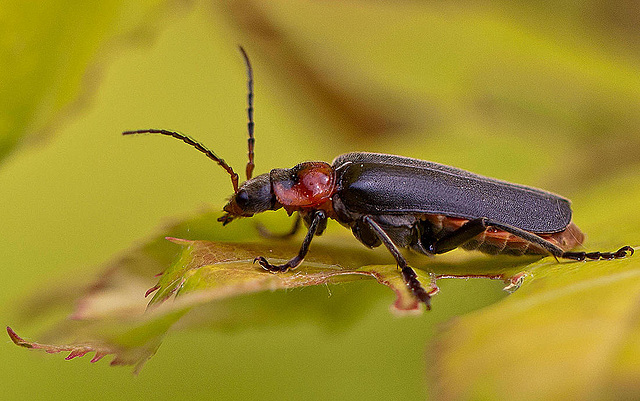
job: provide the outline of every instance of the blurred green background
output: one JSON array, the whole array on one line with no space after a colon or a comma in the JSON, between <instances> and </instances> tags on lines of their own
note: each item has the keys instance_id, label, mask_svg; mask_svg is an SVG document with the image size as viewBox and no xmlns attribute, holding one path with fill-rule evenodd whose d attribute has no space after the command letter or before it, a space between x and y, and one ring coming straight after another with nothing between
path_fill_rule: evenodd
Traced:
<instances>
[{"instance_id":1,"label":"blurred green background","mask_svg":"<svg viewBox=\"0 0 640 401\"><path fill-rule=\"evenodd\" d=\"M256 171L260 173L306 160L330 160L338 154L355 150L393 153L441 162L491 176L553 190L574 200L575 222L589 234L588 249L638 243L640 96L639 13L632 2L340 2L275 2L105 1L95 5L47 1L32 5L1 1L0 30L0 192L0 222L3 290L0 296L2 320L27 338L37 333L28 325L17 325L16 309L24 297L50 287L77 289L77 282L90 282L105 261L156 233L160 226L221 205L232 190L225 172L183 144L157 138L122 138L120 131L162 127L190 134L223 156L240 173L246 162L246 76L236 45L242 44L251 56L256 78ZM31 353L15 346L6 337L2 350L3 393L14 399L135 399L208 398L233 399L421 399L434 394L426 378L427 360L436 351L427 344L444 322L505 298L500 281L443 281L431 313L399 320L387 311L394 294L372 282L330 287L301 289L334 305L323 321L339 320L342 312L354 318L336 325L309 320L236 331L195 330L171 333L138 378L103 361L91 366L87 357L68 362L60 356ZM285 213L260 218L275 229L289 227ZM342 227L332 223L328 232L349 237ZM257 238L249 224L247 237Z\"/></svg>"}]
</instances>

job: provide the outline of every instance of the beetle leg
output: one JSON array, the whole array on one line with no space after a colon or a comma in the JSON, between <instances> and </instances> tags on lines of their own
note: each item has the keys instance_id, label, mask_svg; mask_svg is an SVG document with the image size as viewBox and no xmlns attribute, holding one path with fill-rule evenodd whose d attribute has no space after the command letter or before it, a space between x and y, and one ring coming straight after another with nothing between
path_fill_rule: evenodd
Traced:
<instances>
[{"instance_id":1,"label":"beetle leg","mask_svg":"<svg viewBox=\"0 0 640 401\"><path fill-rule=\"evenodd\" d=\"M395 259L401 270L404 281L411 291L413 295L426 305L427 310L431 310L430 301L430 296L418 280L415 271L409 265L396 246L385 231L371 218L371 216L366 215L361 218L365 222L371 227L381 241L387 248Z\"/></svg>"},{"instance_id":2,"label":"beetle leg","mask_svg":"<svg viewBox=\"0 0 640 401\"><path fill-rule=\"evenodd\" d=\"M301 218L299 213L296 215L294 223L292 227L288 232L281 234L274 233L267 228L262 224L258 222L255 225L260 235L266 238L283 239L287 239L291 237L296 234L300 227Z\"/></svg>"},{"instance_id":3,"label":"beetle leg","mask_svg":"<svg viewBox=\"0 0 640 401\"><path fill-rule=\"evenodd\" d=\"M325 212L321 210L315 212L312 222L309 226L309 229L304 239L298 254L286 263L282 265L271 265L264 257L260 256L254 259L254 263L257 262L265 269L271 272L283 272L295 268L300 265L304 259L308 251L311 242L319 227L323 221L326 222L327 218Z\"/></svg>"},{"instance_id":4,"label":"beetle leg","mask_svg":"<svg viewBox=\"0 0 640 401\"><path fill-rule=\"evenodd\" d=\"M486 218L478 218L467 222L459 228L436 241L428 247L429 251L436 254L447 252L463 244L475 236L480 234L489 227L493 227L512 234L536 245L546 250L555 257L577 260L617 259L633 255L634 249L628 246L623 247L615 252L566 252L561 248L537 235L510 225L502 223Z\"/></svg>"},{"instance_id":5,"label":"beetle leg","mask_svg":"<svg viewBox=\"0 0 640 401\"><path fill-rule=\"evenodd\" d=\"M487 227L486 221L487 219L480 218L480 219L469 220L457 229L446 234L446 235L430 244L425 244L428 251L434 254L439 254L448 252L462 245L469 240L485 231Z\"/></svg>"},{"instance_id":6,"label":"beetle leg","mask_svg":"<svg viewBox=\"0 0 640 401\"><path fill-rule=\"evenodd\" d=\"M565 252L560 256L563 258L571 259L580 261L588 259L593 260L603 259L607 260L624 258L625 257L634 255L634 249L629 246L625 246L614 252Z\"/></svg>"},{"instance_id":7,"label":"beetle leg","mask_svg":"<svg viewBox=\"0 0 640 401\"><path fill-rule=\"evenodd\" d=\"M489 227L494 227L500 230L507 232L525 240L544 249L554 256L559 257L563 257L564 252L561 248L537 235L513 226L495 221L487 218L479 218L468 221L456 230L451 232L428 246L428 250L435 254L441 254L452 250L462 245L469 240L485 231Z\"/></svg>"}]
</instances>

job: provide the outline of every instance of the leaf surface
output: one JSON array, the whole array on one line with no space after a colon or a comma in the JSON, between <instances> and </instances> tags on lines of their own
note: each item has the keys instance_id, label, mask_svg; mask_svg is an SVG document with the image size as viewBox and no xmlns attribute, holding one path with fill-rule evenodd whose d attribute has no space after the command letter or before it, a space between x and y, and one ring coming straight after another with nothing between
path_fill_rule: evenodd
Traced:
<instances>
[{"instance_id":1,"label":"leaf surface","mask_svg":"<svg viewBox=\"0 0 640 401\"><path fill-rule=\"evenodd\" d=\"M453 321L441 334L433 350L437 375L435 379L441 399L506 399L515 395L520 399L604 399L612 388L617 394L630 396L640 391L637 375L640 370L640 358L637 339L640 319L640 264L636 257L625 260L557 264L550 261L536 264L530 271L531 277L520 290L501 302Z\"/></svg>"},{"instance_id":2,"label":"leaf surface","mask_svg":"<svg viewBox=\"0 0 640 401\"><path fill-rule=\"evenodd\" d=\"M313 250L299 268L285 273L271 274L252 262L256 256L264 255L276 263L285 261L297 252L299 245L294 241L228 242L166 238L175 245L160 237L127 253L108 264L99 278L77 299L70 320L61 320L42 335L42 342L28 342L10 330L10 335L17 345L49 352L70 351L70 357L81 356L89 352L96 352L96 360L107 354L116 355L112 363L135 365L137 370L155 353L167 331L189 313L195 314L198 319L187 319L182 328L192 325L213 327L219 329L244 328L281 321L300 321L314 315L321 323L331 325L350 320L367 311L363 304L357 312L326 315L327 299L318 299L317 293L307 297L289 291L312 286L344 284L365 279L373 279L393 290L395 302L390 292L389 302L392 312L399 314L417 314L424 309L408 290L395 264L380 264L380 253L368 250L352 238L346 243L339 234L317 240ZM434 295L438 292L435 279L451 277L486 277L506 280L509 287L516 288L526 273L519 273L528 258L492 258L462 253L456 257L434 262L432 272L417 269L418 277L428 291ZM187 232L196 237L218 217L216 212L185 222L167 231L175 234ZM288 292L284 305L278 298L268 297L239 308L233 302L257 293L269 293L283 290ZM43 307L42 303L57 297L52 293L27 306L21 313L27 316ZM227 232L233 237L234 231L243 232L247 222ZM144 298L152 293L151 300ZM366 302L366 294L360 301Z\"/></svg>"}]
</instances>

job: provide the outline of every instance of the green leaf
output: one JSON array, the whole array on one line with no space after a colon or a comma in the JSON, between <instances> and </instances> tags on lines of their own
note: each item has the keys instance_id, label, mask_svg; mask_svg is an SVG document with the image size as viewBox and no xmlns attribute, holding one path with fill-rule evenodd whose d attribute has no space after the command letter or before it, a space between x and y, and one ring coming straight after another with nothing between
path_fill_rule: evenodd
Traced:
<instances>
[{"instance_id":1,"label":"green leaf","mask_svg":"<svg viewBox=\"0 0 640 401\"><path fill-rule=\"evenodd\" d=\"M587 250L614 250L625 244L638 245L638 161L640 114L637 52L628 44L639 42L634 13L620 14L618 4L591 6L576 2L551 8L535 4L481 4L445 7L421 2L313 4L299 7L290 2L274 2L258 9L232 0L214 10L202 7L196 14L207 16L161 24L172 44L135 74L138 57L122 57L129 75L114 73L121 96L96 104L99 120L86 115L74 122L85 131L101 126L105 137L132 127L118 118L134 107L152 110L138 124L168 124L192 134L214 131L244 132L243 91L231 102L236 86L205 85L223 69L226 81L244 82L235 58L227 55L239 30L254 59L261 106L259 145L262 169L311 157L328 159L350 149L385 151L448 163L489 175L559 191L573 199L576 222L589 236ZM24 164L9 172L21 186L31 187L4 209L8 259L8 288L20 288L29 269L46 271L46 281L29 305L16 311L23 319L7 320L20 332L42 341L36 344L9 333L19 345L80 354L88 349L116 354L116 363L140 364L154 353L169 328L207 327L213 330L247 330L260 325L284 326L312 319L314 325L343 329L380 306L357 284L343 285L344 291L331 291L337 284L248 293L210 300L220 283L200 276L193 262L188 270L171 264L177 253L188 259L188 253L160 237L110 262L94 283L75 275L55 284L43 266L73 265L123 246L112 238L131 240L120 223L137 215L139 225L170 213L167 200L209 199L181 188L157 192L121 181L109 184L98 175L119 176L113 165L79 174L86 143L42 166L54 173L34 182ZM415 266L431 266L438 276L514 277L508 288L523 287L493 307L453 320L432 349L438 362L426 368L437 377L440 396L466 395L478 398L531 398L533 386L552 399L577 394L591 398L635 397L640 376L634 289L637 256L625 261L557 264L552 258L537 262L457 252L433 259L416 258ZM1 153L32 132L59 122L82 89L83 63L98 66L115 54L109 51L90 64L91 54L110 36L104 25L126 15L130 16L110 27L134 27L149 16L110 2L101 10L45 2L32 11L21 4L0 15L10 57L3 57L10 79L2 86L0 128ZM283 261L297 252L297 245L257 240L248 223L213 231L214 218L206 224L187 223L162 235L217 242L249 255L251 244L237 241L257 241L265 252L281 248ZM345 270L382 263L391 272L396 267L385 252L364 249L345 233L315 240L311 257L334 256ZM186 277L196 287L183 289L146 311L145 291L166 279ZM452 317L460 304L483 306L482 294L461 293L454 303L434 297L434 313L420 322L429 324L445 308ZM179 82L178 91L164 97L149 89L125 91L141 78L157 74L161 86ZM418 392L420 364L383 361L380 371L399 370ZM400 342L373 336L387 321L368 331L382 356ZM185 167L173 183L201 183L203 173ZM117 159L118 149L110 144L107 152L90 152L95 160L134 160L132 155ZM166 110L180 104L195 114L164 120ZM422 354L422 341L430 341L426 331L416 331L410 351ZM97 222L88 209L104 215L99 235L91 235L87 222ZM145 144L141 151L165 161L174 156L170 151L160 156L159 147L150 152ZM76 196L61 177L75 176ZM357 377L348 378L347 390L358 392ZM226 134L215 138L227 157ZM170 78L151 69L152 64L163 70L174 68ZM144 204L132 195L134 190L153 200ZM140 157L140 165L126 163L130 173L149 161ZM52 242L38 235L46 232L65 241ZM55 313L69 305L71 320ZM198 60L207 60L206 68L188 69ZM32 20L14 17L19 6ZM43 183L61 189L57 196L47 191ZM214 113L211 103L231 104ZM315 371L331 371L334 359ZM216 180L213 203L222 197ZM40 333L25 323L49 327ZM199 90L187 89L186 82L198 82ZM141 97L134 106L121 100ZM284 143L297 152L280 152ZM16 227L33 227L19 236ZM270 84L268 67L278 80ZM153 275L165 269L167 275L156 279ZM338 353L357 349L347 344ZM581 276L592 269L601 275ZM559 375L557 366L570 366ZM328 382L309 375L309 381ZM206 103L206 113L195 107ZM297 78L304 88L290 83ZM73 209L67 217L60 209Z\"/></svg>"},{"instance_id":2,"label":"green leaf","mask_svg":"<svg viewBox=\"0 0 640 401\"><path fill-rule=\"evenodd\" d=\"M47 341L40 343L26 341L9 329L10 336L17 345L52 352L69 351L68 360L95 351L94 361L113 353L113 365L134 365L136 373L157 350L168 330L181 320L180 328L204 325L218 330L241 329L267 324L306 319L311 316L322 324L333 325L355 319L366 310L362 307L353 313L326 315L327 303L315 295L299 297L289 290L313 286L345 284L363 279L374 279L392 289L397 299L389 304L395 314L420 313L423 309L407 288L394 264L380 265L380 253L366 249L351 238L346 242L343 235L326 235L315 241L312 251L299 268L286 273L272 274L253 263L255 256L266 256L275 263L284 262L297 252L299 245L296 241L261 240L248 242L220 242L215 237L252 237L247 231L251 221L246 219L236 222L223 230L210 230L220 213L214 212L183 222L165 232L169 237L160 236L107 264L101 277L75 300L71 320L61 320L41 336ZM507 291L514 292L524 283L523 288L497 306L513 303L520 299L527 304L538 291L549 291L556 296L564 291L577 306L583 305L583 299L575 297L576 292L569 284L578 278L591 279L613 272L620 273L619 266L630 261L607 261L583 263L557 263L553 258L499 257L463 252L456 252L430 260L431 272L417 270L420 280L433 296L438 292L436 279L480 277L505 280ZM455 324L464 326L444 335L439 344L438 377L447 371L447 364L459 361L462 366L473 366L466 348L478 353L478 343L465 341L465 347L453 346L462 334L475 329L483 333L492 319L481 316L467 324L467 316ZM258 301L255 294L279 291L286 291L284 298L267 297ZM42 308L42 303L33 303L21 313L29 317ZM50 299L65 300L54 291L40 295L40 299L50 304ZM509 314L498 308L496 328L508 327L502 320ZM189 240L172 237L186 234L195 238L209 237L214 240ZM477 334L486 341L487 351L495 345L488 336ZM425 257L413 257L413 266L420 266ZM456 382L447 380L439 383L443 394L450 390L443 383ZM154 294L147 306L146 295ZM188 313L197 317L183 320ZM548 312L544 309L540 313L544 318ZM181 249L176 258L176 244ZM506 330L510 338L515 331ZM436 296L434 306L439 308Z\"/></svg>"},{"instance_id":3,"label":"green leaf","mask_svg":"<svg viewBox=\"0 0 640 401\"><path fill-rule=\"evenodd\" d=\"M146 313L135 313L144 301L143 292L139 286L132 285L135 281L132 272L125 269L133 266L126 262L108 270L100 283L82 298L70 324L56 327L52 335L57 344L42 344L25 341L8 328L11 338L18 345L33 349L42 349L48 352L70 351L68 360L91 352L96 352L93 362L108 354L115 354L112 364L136 364L136 372L155 351L165 333L174 323L194 306L262 291L270 291L317 285L341 283L372 277L395 290L397 299L393 306L398 311L419 312L419 306L404 284L395 266L369 266L365 268L356 268L367 259L347 255L343 252L337 252L335 257L324 254L309 258L297 271L280 274L270 274L252 263L256 254L270 254L275 261L295 251L293 246L280 246L271 253L271 248L264 245L237 244L202 241L179 240L172 237L171 241L180 244L184 249L177 261L162 275L155 294ZM228 313L223 305L207 318L212 325ZM266 305L254 315L272 315L275 311L265 312L274 306ZM82 341L63 344L58 342L67 337L82 338ZM344 268L337 264L337 256L344 256L341 263L352 268ZM426 284L430 283L428 274L422 272L420 276ZM165 302L174 297L174 302ZM432 290L437 291L434 283Z\"/></svg>"},{"instance_id":4,"label":"green leaf","mask_svg":"<svg viewBox=\"0 0 640 401\"><path fill-rule=\"evenodd\" d=\"M45 0L36 3L4 2L0 20L0 70L6 78L0 88L0 162L27 137L40 137L53 131L64 119L86 107L97 86L102 68L111 50L122 44L131 45L145 38L144 31L139 29L139 25L143 20L146 26L161 14L163 0L148 0L138 3L136 7L126 8L127 3L119 0L108 0L95 4L88 4Z\"/></svg>"},{"instance_id":5,"label":"green leaf","mask_svg":"<svg viewBox=\"0 0 640 401\"><path fill-rule=\"evenodd\" d=\"M389 296L390 310L397 314L416 314L424 309L408 290L395 264L380 265L380 254L365 248L352 239L345 243L342 236L333 234L319 239L301 266L292 271L279 274L270 273L253 263L254 257L263 255L275 262L284 262L297 252L299 246L296 242L268 241L237 243L169 238L160 237L107 264L101 277L77 299L66 299L55 291L38 295L42 302L34 302L20 312L28 317L52 300L76 304L69 320L61 320L42 335L43 343L26 341L10 330L10 336L17 345L49 352L69 351L72 358L96 351L95 360L109 354L115 355L112 365L136 365L135 372L155 353L167 331L187 313L196 313L198 319L188 319L182 328L192 325L204 325L222 330L245 328L285 321L298 321L312 316L320 323L331 326L355 319L366 311L363 304L355 312L343 311L327 315L327 299L318 299L317 294L306 296L295 295L289 290L311 286L344 284L365 279L374 279L393 290L395 297ZM432 295L437 293L436 279L446 277L486 277L505 280L510 289L518 286L525 274L519 271L530 258L492 258L470 254L460 254L434 262L432 272L417 270L418 278ZM188 232L193 236L202 236L220 214L212 213L182 223L167 232L175 234ZM278 290L287 290L285 297L244 302L247 296L257 293L269 293ZM225 230L229 237L246 232L248 220L234 222L235 229ZM176 259L174 247L169 241L183 248ZM155 292L147 308L145 296Z\"/></svg>"},{"instance_id":6,"label":"green leaf","mask_svg":"<svg viewBox=\"0 0 640 401\"><path fill-rule=\"evenodd\" d=\"M615 393L615 398L632 399L640 392L640 357L638 343L640 312L640 258L637 254L624 260L557 263L546 259L530 266L526 280L516 293L489 307L452 321L437 337L433 346L431 380L441 399L511 399L516 392L519 399L568 398L579 399L606 399ZM573 201L580 211L575 215L589 217L583 228L588 233L595 233L587 243L589 250L603 249L612 250L626 243L636 246L640 217L635 211L639 196L640 178L632 168L583 193Z\"/></svg>"},{"instance_id":7,"label":"green leaf","mask_svg":"<svg viewBox=\"0 0 640 401\"><path fill-rule=\"evenodd\" d=\"M253 262L256 255L269 255L269 259L275 263L285 263L296 251L293 245L273 249L264 245L230 244L207 241L194 241L172 238L167 239L184 247L182 255L162 277L158 284L147 291L157 291L151 301L149 306L155 306L175 296L181 302L175 302L171 305L180 309L213 300L243 295L256 292L289 289L308 286L341 283L358 280L364 276L369 276L390 287L396 292L397 299L393 306L399 313L406 312L419 311L419 303L412 297L396 267L375 265L360 267L365 258L359 260L342 251L316 255L307 259L299 268L281 274L271 274L266 272ZM434 294L438 291L434 281L428 274L421 272L420 276L428 291Z\"/></svg>"},{"instance_id":8,"label":"green leaf","mask_svg":"<svg viewBox=\"0 0 640 401\"><path fill-rule=\"evenodd\" d=\"M570 263L539 262L530 271L530 277L518 292L497 304L454 321L442 332L434 348L435 382L442 399L508 399L516 395L518 399L543 399L560 398L583 399L605 399L611 394L631 396L640 392L640 350L637 346L640 326L640 259L636 257L624 260Z\"/></svg>"}]
</instances>

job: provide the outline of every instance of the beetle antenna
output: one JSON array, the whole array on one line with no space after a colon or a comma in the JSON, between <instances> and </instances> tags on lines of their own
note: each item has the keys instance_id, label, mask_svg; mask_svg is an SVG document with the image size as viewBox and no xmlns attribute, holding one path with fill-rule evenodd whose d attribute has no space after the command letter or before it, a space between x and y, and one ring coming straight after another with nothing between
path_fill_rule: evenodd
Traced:
<instances>
[{"instance_id":1,"label":"beetle antenna","mask_svg":"<svg viewBox=\"0 0 640 401\"><path fill-rule=\"evenodd\" d=\"M234 171L223 159L219 157L213 152L197 141L185 135L173 131L154 129L149 129L145 130L125 131L122 135L143 134L147 133L152 134L160 134L172 137L181 140L187 144L192 146L199 151L217 163L229 173L234 189L234 193L238 193L238 175Z\"/></svg>"},{"instance_id":2,"label":"beetle antenna","mask_svg":"<svg viewBox=\"0 0 640 401\"><path fill-rule=\"evenodd\" d=\"M242 46L238 47L245 61L247 72L247 85L248 89L247 100L248 105L247 109L248 119L248 161L246 167L246 174L247 180L251 179L254 167L254 147L255 141L254 137L253 100L253 70L248 55Z\"/></svg>"}]
</instances>

